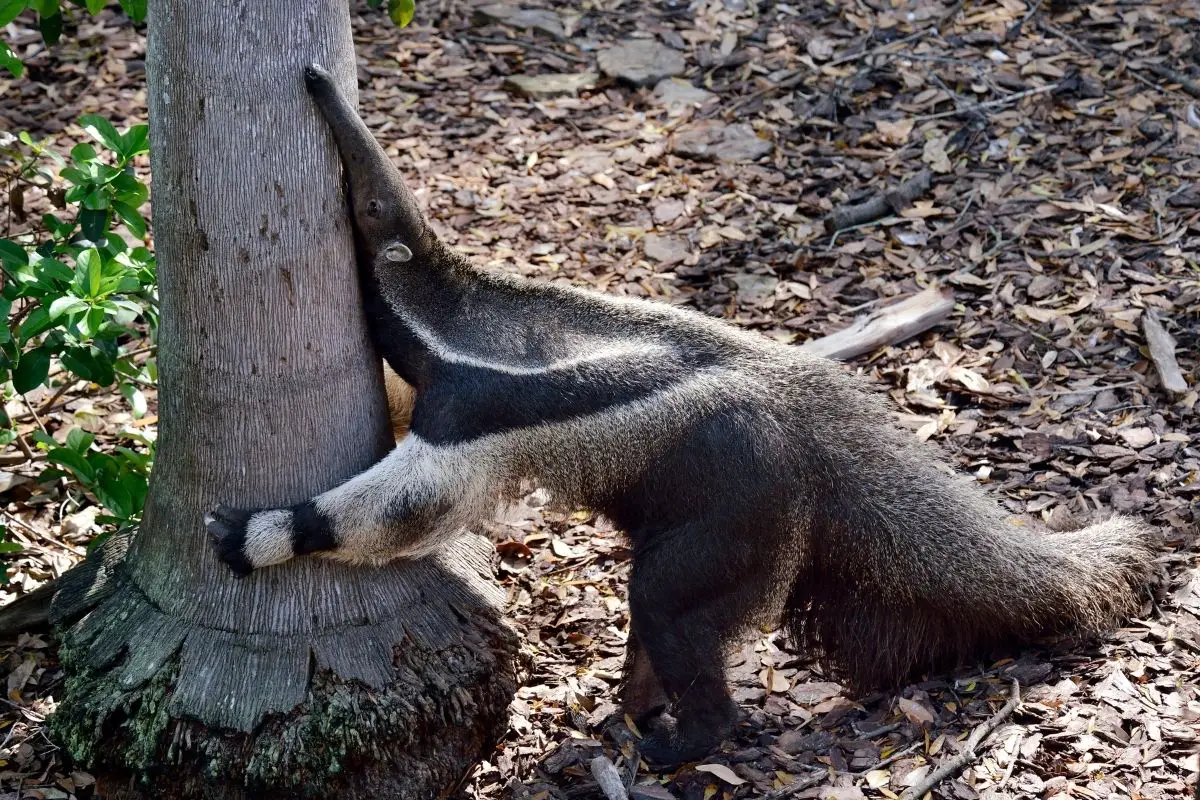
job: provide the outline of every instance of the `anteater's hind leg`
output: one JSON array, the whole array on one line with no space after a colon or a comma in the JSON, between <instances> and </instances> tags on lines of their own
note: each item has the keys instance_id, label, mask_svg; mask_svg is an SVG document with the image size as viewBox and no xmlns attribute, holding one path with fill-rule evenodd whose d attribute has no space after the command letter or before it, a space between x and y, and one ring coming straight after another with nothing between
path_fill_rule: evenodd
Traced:
<instances>
[{"instance_id":1,"label":"anteater's hind leg","mask_svg":"<svg viewBox=\"0 0 1200 800\"><path fill-rule=\"evenodd\" d=\"M732 733L738 712L727 688L724 658L726 645L739 636L763 605L764 580L770 582L772 569L753 548L743 549L736 534L687 526L675 530L655 533L650 537L636 535L629 594L633 632L669 702L667 710L647 723L640 753L650 761L668 765L701 758Z\"/></svg>"},{"instance_id":2,"label":"anteater's hind leg","mask_svg":"<svg viewBox=\"0 0 1200 800\"><path fill-rule=\"evenodd\" d=\"M626 655L623 672L623 683L621 691L622 709L639 727L644 725L648 719L662 711L668 703L667 695L656 675L651 664L634 631L631 629L626 646Z\"/></svg>"}]
</instances>

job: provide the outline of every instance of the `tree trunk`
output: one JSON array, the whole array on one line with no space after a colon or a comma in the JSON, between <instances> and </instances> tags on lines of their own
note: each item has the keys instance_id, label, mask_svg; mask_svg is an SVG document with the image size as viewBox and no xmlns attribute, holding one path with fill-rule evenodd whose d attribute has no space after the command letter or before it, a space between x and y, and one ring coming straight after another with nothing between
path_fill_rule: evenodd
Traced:
<instances>
[{"instance_id":1,"label":"tree trunk","mask_svg":"<svg viewBox=\"0 0 1200 800\"><path fill-rule=\"evenodd\" d=\"M160 285L160 439L143 525L132 537L114 537L62 581L51 614L64 627L61 654L69 679L51 729L71 754L97 774L104 797L284 797L413 798L433 796L462 777L503 732L517 679L516 638L499 617L504 595L491 581L492 548L484 538L467 536L426 560L357 569L314 558L300 558L240 580L218 562L205 537L202 514L217 501L241 507L274 507L302 501L368 467L392 445L379 361L368 342L356 278L351 234L334 143L303 89L302 66L314 60L328 66L349 89L355 86L355 65L346 0L250 0L229 4L150 0L148 58L154 218Z\"/></svg>"}]
</instances>

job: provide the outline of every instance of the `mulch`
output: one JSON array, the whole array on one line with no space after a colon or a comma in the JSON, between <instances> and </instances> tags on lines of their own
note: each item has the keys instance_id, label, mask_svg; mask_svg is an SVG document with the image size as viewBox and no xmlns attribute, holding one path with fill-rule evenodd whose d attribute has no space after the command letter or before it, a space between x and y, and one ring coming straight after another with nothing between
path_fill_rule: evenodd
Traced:
<instances>
[{"instance_id":1,"label":"mulch","mask_svg":"<svg viewBox=\"0 0 1200 800\"><path fill-rule=\"evenodd\" d=\"M731 0L544 4L539 15L435 0L419 2L414 26L400 31L361 1L353 4L364 116L410 179L446 239L479 262L512 272L691 306L797 345L934 284L953 292L954 312L933 330L850 361L896 401L903 421L988 485L1010 510L1054 522L1102 507L1141 516L1158 526L1164 539L1152 596L1138 616L1099 641L1047 643L884 694L854 697L773 632L751 640L732 658L731 675L744 716L735 739L701 763L657 775L630 758L633 739L622 725L610 725L628 618L624 590L629 554L619 534L587 514L553 514L536 491L493 525L512 617L535 652L534 671L514 702L509 733L464 790L473 798L603 798L592 769L599 756L615 767L633 797L897 797L961 750L969 733L1002 708L1016 679L1023 701L978 748L978 760L935 786L934 797L1184 798L1193 795L1200 770L1200 566L1196 550L1200 455L1195 386L1200 318L1200 7L1189 0L981 2L846 0L793 4ZM55 136L63 153L83 135L73 121L98 110L120 125L145 120L144 31L107 11L93 20L80 14L49 51L23 16L6 34L29 66L21 80L0 79L0 130ZM26 636L2 645L9 692L0 709L0 798L88 797L92 778L64 763L41 727L63 682L52 641ZM92 501L60 483L37 484L41 463L6 468L0 490L9 535L26 549L8 558L7 600L63 572L97 532ZM53 432L80 423L105 436L131 422L119 398L84 388L38 419ZM681 55L677 82L633 84L603 71L629 62L601 54L632 39L648 39ZM1168 392L1150 356L1143 322L1147 311L1174 337L1186 391ZM824 225L831 212L875 199L879 213L837 232ZM926 169L929 189L887 203L886 195ZM547 74L571 74L566 90L543 83Z\"/></svg>"}]
</instances>

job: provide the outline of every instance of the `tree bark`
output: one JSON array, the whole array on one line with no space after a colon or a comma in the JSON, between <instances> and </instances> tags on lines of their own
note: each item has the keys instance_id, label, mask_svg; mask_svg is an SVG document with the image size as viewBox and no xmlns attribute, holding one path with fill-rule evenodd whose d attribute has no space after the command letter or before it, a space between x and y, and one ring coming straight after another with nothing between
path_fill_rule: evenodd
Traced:
<instances>
[{"instance_id":1,"label":"tree bark","mask_svg":"<svg viewBox=\"0 0 1200 800\"><path fill-rule=\"evenodd\" d=\"M142 526L134 535L113 537L62 581L50 614L63 628L61 655L69 680L51 729L73 757L93 769L105 797L282 797L412 798L433 796L462 777L503 732L517 679L516 638L500 617L504 596L491 580L491 544L470 534L425 560L358 569L306 557L238 579L214 557L204 534L203 513L218 501L241 507L274 507L302 501L368 467L392 445L380 364L367 339L355 270L352 238L334 144L303 90L302 67L313 60L328 66L349 90L355 86L355 63L346 0L248 0L231 4L150 0L148 58L154 224L160 283L160 427L156 461Z\"/></svg>"}]
</instances>

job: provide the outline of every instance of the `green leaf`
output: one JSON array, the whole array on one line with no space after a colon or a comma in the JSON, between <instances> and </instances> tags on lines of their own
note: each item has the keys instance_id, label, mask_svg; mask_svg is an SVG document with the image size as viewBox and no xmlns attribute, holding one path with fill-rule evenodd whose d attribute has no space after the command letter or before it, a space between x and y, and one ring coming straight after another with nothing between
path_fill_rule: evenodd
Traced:
<instances>
[{"instance_id":1,"label":"green leaf","mask_svg":"<svg viewBox=\"0 0 1200 800\"><path fill-rule=\"evenodd\" d=\"M82 165L95 159L97 154L94 148L89 144L82 142L71 149L71 158L77 163Z\"/></svg>"},{"instance_id":2,"label":"green leaf","mask_svg":"<svg viewBox=\"0 0 1200 800\"><path fill-rule=\"evenodd\" d=\"M99 287L99 282L103 272L103 264L99 251L94 248L90 248L80 252L76 257L76 266L74 276L74 284L80 290L78 294L89 297L94 297Z\"/></svg>"},{"instance_id":3,"label":"green leaf","mask_svg":"<svg viewBox=\"0 0 1200 800\"><path fill-rule=\"evenodd\" d=\"M49 308L49 317L52 322L65 314L69 314L89 308L87 302L79 298L72 296L64 296L58 298L52 302Z\"/></svg>"},{"instance_id":4,"label":"green leaf","mask_svg":"<svg viewBox=\"0 0 1200 800\"><path fill-rule=\"evenodd\" d=\"M28 255L26 250L22 247L14 242L0 238L0 261L7 267L18 268L28 265Z\"/></svg>"},{"instance_id":5,"label":"green leaf","mask_svg":"<svg viewBox=\"0 0 1200 800\"><path fill-rule=\"evenodd\" d=\"M90 114L80 117L79 122L87 134L119 155L123 155L123 141L121 136L107 119L97 114Z\"/></svg>"},{"instance_id":6,"label":"green leaf","mask_svg":"<svg viewBox=\"0 0 1200 800\"><path fill-rule=\"evenodd\" d=\"M51 354L49 350L42 346L21 355L20 361L12 373L12 379L15 390L23 395L45 382L49 370Z\"/></svg>"},{"instance_id":7,"label":"green leaf","mask_svg":"<svg viewBox=\"0 0 1200 800\"><path fill-rule=\"evenodd\" d=\"M105 321L106 315L104 309L97 307L93 307L81 319L76 322L76 326L82 339L86 340L93 338L98 335Z\"/></svg>"},{"instance_id":8,"label":"green leaf","mask_svg":"<svg viewBox=\"0 0 1200 800\"><path fill-rule=\"evenodd\" d=\"M133 513L133 500L126 488L117 482L105 482L96 486L94 490L97 498L104 506L120 518L129 518Z\"/></svg>"},{"instance_id":9,"label":"green leaf","mask_svg":"<svg viewBox=\"0 0 1200 800\"><path fill-rule=\"evenodd\" d=\"M100 12L104 8L107 3L107 0L86 0L86 7L90 14L94 16Z\"/></svg>"},{"instance_id":10,"label":"green leaf","mask_svg":"<svg viewBox=\"0 0 1200 800\"><path fill-rule=\"evenodd\" d=\"M87 195L83 200L84 208L90 210L106 210L109 206L109 194L102 188L96 188Z\"/></svg>"},{"instance_id":11,"label":"green leaf","mask_svg":"<svg viewBox=\"0 0 1200 800\"><path fill-rule=\"evenodd\" d=\"M95 478L95 473L93 468L82 455L71 449L64 447L55 447L47 452L47 461L54 464L65 467L83 483L90 485L94 484Z\"/></svg>"},{"instance_id":12,"label":"green leaf","mask_svg":"<svg viewBox=\"0 0 1200 800\"><path fill-rule=\"evenodd\" d=\"M79 222L84 235L89 241L99 242L103 237L108 225L108 209L95 210L89 209L82 209L79 215Z\"/></svg>"},{"instance_id":13,"label":"green leaf","mask_svg":"<svg viewBox=\"0 0 1200 800\"><path fill-rule=\"evenodd\" d=\"M112 363L103 352L94 346L70 348L61 353L59 357L63 365L73 373L83 379L100 386L107 386L116 381Z\"/></svg>"},{"instance_id":14,"label":"green leaf","mask_svg":"<svg viewBox=\"0 0 1200 800\"><path fill-rule=\"evenodd\" d=\"M148 191L143 183L136 178L131 169L124 170L109 183L118 194L120 199L140 206L148 196Z\"/></svg>"},{"instance_id":15,"label":"green leaf","mask_svg":"<svg viewBox=\"0 0 1200 800\"><path fill-rule=\"evenodd\" d=\"M103 263L98 251L91 250L93 257L90 261L87 267L87 276L89 296L94 297L99 294L103 275Z\"/></svg>"},{"instance_id":16,"label":"green leaf","mask_svg":"<svg viewBox=\"0 0 1200 800\"><path fill-rule=\"evenodd\" d=\"M81 170L73 167L69 167L62 170L60 176L76 186L85 186L91 183L91 178Z\"/></svg>"},{"instance_id":17,"label":"green leaf","mask_svg":"<svg viewBox=\"0 0 1200 800\"><path fill-rule=\"evenodd\" d=\"M4 542L0 542L0 553L11 553L23 551L23 547L19 544L12 542L2 541ZM5 576L6 580L7 580L7 576Z\"/></svg>"},{"instance_id":18,"label":"green leaf","mask_svg":"<svg viewBox=\"0 0 1200 800\"><path fill-rule=\"evenodd\" d=\"M122 170L97 161L89 165L94 172L96 176L97 181L103 184L107 184L122 174Z\"/></svg>"},{"instance_id":19,"label":"green leaf","mask_svg":"<svg viewBox=\"0 0 1200 800\"><path fill-rule=\"evenodd\" d=\"M144 124L131 126L122 136L124 149L123 155L127 159L149 150L148 133L148 125ZM144 8L145 0L141 0Z\"/></svg>"},{"instance_id":20,"label":"green leaf","mask_svg":"<svg viewBox=\"0 0 1200 800\"><path fill-rule=\"evenodd\" d=\"M69 431L65 441L66 446L79 453L83 453L89 449L95 438L94 435L90 434L78 427L74 427Z\"/></svg>"},{"instance_id":21,"label":"green leaf","mask_svg":"<svg viewBox=\"0 0 1200 800\"><path fill-rule=\"evenodd\" d=\"M55 259L47 258L42 258L34 265L39 278L44 278L50 281L54 281L71 282L74 277L74 273L71 269L61 262Z\"/></svg>"},{"instance_id":22,"label":"green leaf","mask_svg":"<svg viewBox=\"0 0 1200 800\"><path fill-rule=\"evenodd\" d=\"M22 344L26 344L32 339L49 328L52 324L49 319L48 310L44 307L38 307L31 312L22 323L19 334L19 339Z\"/></svg>"},{"instance_id":23,"label":"green leaf","mask_svg":"<svg viewBox=\"0 0 1200 800\"><path fill-rule=\"evenodd\" d=\"M122 383L120 386L120 392L126 399L129 404L134 417L140 419L147 413L147 402L144 394L135 384L129 383Z\"/></svg>"},{"instance_id":24,"label":"green leaf","mask_svg":"<svg viewBox=\"0 0 1200 800\"><path fill-rule=\"evenodd\" d=\"M63 15L57 11L57 2L53 3L56 11L52 14L42 14L39 20L39 28L46 44L51 45L56 44L60 39L63 28Z\"/></svg>"},{"instance_id":25,"label":"green leaf","mask_svg":"<svg viewBox=\"0 0 1200 800\"><path fill-rule=\"evenodd\" d=\"M140 22L145 19L147 10L147 0L120 0L120 5L129 17L136 22Z\"/></svg>"},{"instance_id":26,"label":"green leaf","mask_svg":"<svg viewBox=\"0 0 1200 800\"><path fill-rule=\"evenodd\" d=\"M407 27L411 22L415 13L415 0L388 0L388 13L393 23L402 28Z\"/></svg>"},{"instance_id":27,"label":"green leaf","mask_svg":"<svg viewBox=\"0 0 1200 800\"><path fill-rule=\"evenodd\" d=\"M19 78L22 74L24 69L23 64L20 59L16 56L5 42L0 41L0 67L6 68L13 78Z\"/></svg>"},{"instance_id":28,"label":"green leaf","mask_svg":"<svg viewBox=\"0 0 1200 800\"><path fill-rule=\"evenodd\" d=\"M147 232L147 227L145 221L138 211L134 207L127 203L115 200L112 204L112 208L122 220L131 233L140 239L145 239Z\"/></svg>"},{"instance_id":29,"label":"green leaf","mask_svg":"<svg viewBox=\"0 0 1200 800\"><path fill-rule=\"evenodd\" d=\"M27 0L0 0L0 27L6 26L11 22L22 12L27 8Z\"/></svg>"}]
</instances>

